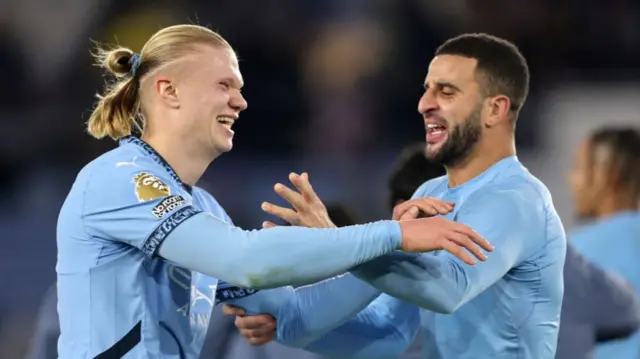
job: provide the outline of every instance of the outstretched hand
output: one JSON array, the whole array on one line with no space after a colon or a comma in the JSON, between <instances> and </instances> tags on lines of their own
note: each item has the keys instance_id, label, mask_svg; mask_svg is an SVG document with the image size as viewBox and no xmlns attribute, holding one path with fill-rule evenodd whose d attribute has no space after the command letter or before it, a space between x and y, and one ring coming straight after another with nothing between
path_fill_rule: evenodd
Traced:
<instances>
[{"instance_id":1,"label":"outstretched hand","mask_svg":"<svg viewBox=\"0 0 640 359\"><path fill-rule=\"evenodd\" d=\"M275 192L286 201L291 204L292 208L286 208L268 202L264 202L261 207L263 211L280 218L292 225L316 228L334 228L336 227L329 217L326 207L315 192L309 181L309 177L307 173L303 173L300 175L292 172L289 176L289 180L297 190L296 191L278 182L274 187ZM263 228L268 228L277 226L272 222L266 220L263 224Z\"/></svg>"}]
</instances>

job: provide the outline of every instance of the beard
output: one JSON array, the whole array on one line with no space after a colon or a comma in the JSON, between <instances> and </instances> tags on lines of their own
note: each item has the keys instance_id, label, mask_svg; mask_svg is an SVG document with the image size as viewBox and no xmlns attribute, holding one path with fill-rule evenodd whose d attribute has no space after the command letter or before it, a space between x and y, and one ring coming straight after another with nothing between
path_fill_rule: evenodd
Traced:
<instances>
[{"instance_id":1,"label":"beard","mask_svg":"<svg viewBox=\"0 0 640 359\"><path fill-rule=\"evenodd\" d=\"M437 152L433 153L427 152L427 158L430 162L447 167L452 167L464 161L471 153L479 141L482 132L481 109L479 105L468 118L462 123L457 125L449 130L446 141Z\"/></svg>"}]
</instances>

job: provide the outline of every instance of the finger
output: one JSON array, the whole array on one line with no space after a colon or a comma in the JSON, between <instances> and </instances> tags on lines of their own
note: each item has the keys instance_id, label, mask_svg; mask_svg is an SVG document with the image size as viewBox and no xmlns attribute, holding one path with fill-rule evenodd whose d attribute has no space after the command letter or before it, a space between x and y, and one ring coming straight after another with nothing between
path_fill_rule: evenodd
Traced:
<instances>
[{"instance_id":1,"label":"finger","mask_svg":"<svg viewBox=\"0 0 640 359\"><path fill-rule=\"evenodd\" d=\"M428 216L434 216L440 214L444 214L442 215L449 213L448 211L444 210L444 211L440 209L435 206L427 204L425 204L420 207L419 207L421 212L422 212Z\"/></svg>"},{"instance_id":2,"label":"finger","mask_svg":"<svg viewBox=\"0 0 640 359\"><path fill-rule=\"evenodd\" d=\"M405 213L415 206L410 203L408 202L410 201L406 201L394 207L392 220L397 220L402 220L401 219Z\"/></svg>"},{"instance_id":3,"label":"finger","mask_svg":"<svg viewBox=\"0 0 640 359\"><path fill-rule=\"evenodd\" d=\"M227 304L226 303L223 307L223 314L229 316L243 316L245 315L245 311L241 308L237 307Z\"/></svg>"},{"instance_id":4,"label":"finger","mask_svg":"<svg viewBox=\"0 0 640 359\"><path fill-rule=\"evenodd\" d=\"M403 214L401 216L399 220L409 220L417 218L420 212L418 208L419 207L413 206Z\"/></svg>"},{"instance_id":5,"label":"finger","mask_svg":"<svg viewBox=\"0 0 640 359\"><path fill-rule=\"evenodd\" d=\"M265 221L262 223L262 227L265 229L276 227L279 226L274 223L270 221Z\"/></svg>"},{"instance_id":6,"label":"finger","mask_svg":"<svg viewBox=\"0 0 640 359\"><path fill-rule=\"evenodd\" d=\"M257 330L264 327L271 328L275 328L275 320L270 315L264 314L260 314L262 315L238 316L236 317L234 323L239 329L246 330Z\"/></svg>"},{"instance_id":7,"label":"finger","mask_svg":"<svg viewBox=\"0 0 640 359\"><path fill-rule=\"evenodd\" d=\"M292 183L300 192L304 198L307 202L321 201L310 183L308 174L306 172L301 175L297 175L296 173L292 173L289 178Z\"/></svg>"},{"instance_id":8,"label":"finger","mask_svg":"<svg viewBox=\"0 0 640 359\"><path fill-rule=\"evenodd\" d=\"M447 240L443 240L442 244L442 248L446 251L450 253L458 258L467 264L474 265L476 262L468 253L455 243L451 241Z\"/></svg>"},{"instance_id":9,"label":"finger","mask_svg":"<svg viewBox=\"0 0 640 359\"><path fill-rule=\"evenodd\" d=\"M422 198L415 200L415 205L418 205L424 212L429 214L434 215L438 214L445 215L453 211L453 206L446 202L438 199L432 198ZM432 213L425 211L431 207Z\"/></svg>"},{"instance_id":10,"label":"finger","mask_svg":"<svg viewBox=\"0 0 640 359\"><path fill-rule=\"evenodd\" d=\"M411 200L403 203L398 206L401 213L405 213L412 208L415 207L419 210L418 215L416 215L416 219L418 216L420 211L421 211L428 216L434 216L439 214L439 210L430 202L422 199L414 199L416 200ZM448 212L443 213L447 214ZM402 217L402 214L399 216Z\"/></svg>"},{"instance_id":11,"label":"finger","mask_svg":"<svg viewBox=\"0 0 640 359\"><path fill-rule=\"evenodd\" d=\"M411 202L415 202L414 204L419 206L422 208L424 203L424 207L430 207L437 211L439 215L440 214L445 215L453 211L453 203L445 201L435 198L427 197L429 198L422 198L411 200Z\"/></svg>"},{"instance_id":12,"label":"finger","mask_svg":"<svg viewBox=\"0 0 640 359\"><path fill-rule=\"evenodd\" d=\"M494 246L479 234L469 227L463 224L453 222L451 223L456 226L453 229L457 232L462 234L466 236L470 239L475 243L487 251L493 251Z\"/></svg>"},{"instance_id":13,"label":"finger","mask_svg":"<svg viewBox=\"0 0 640 359\"><path fill-rule=\"evenodd\" d=\"M268 343L272 341L273 339L273 337L266 337L262 338L247 338L248 341L251 345L256 346L260 346Z\"/></svg>"},{"instance_id":14,"label":"finger","mask_svg":"<svg viewBox=\"0 0 640 359\"><path fill-rule=\"evenodd\" d=\"M261 345L267 343L272 340L275 335L276 330L274 324L273 326L269 325L270 326L265 326L260 328L252 329L241 329L240 332L246 339L252 343L257 345Z\"/></svg>"},{"instance_id":15,"label":"finger","mask_svg":"<svg viewBox=\"0 0 640 359\"><path fill-rule=\"evenodd\" d=\"M275 333L276 327L275 321L259 326L249 328L245 327L239 328L245 337L249 338L253 338L270 337Z\"/></svg>"},{"instance_id":16,"label":"finger","mask_svg":"<svg viewBox=\"0 0 640 359\"><path fill-rule=\"evenodd\" d=\"M299 223L298 213L291 209L282 207L266 202L264 202L261 207L263 211L269 214L280 218L291 224L296 225L300 224Z\"/></svg>"},{"instance_id":17,"label":"finger","mask_svg":"<svg viewBox=\"0 0 640 359\"><path fill-rule=\"evenodd\" d=\"M468 237L460 233L453 232L449 235L449 239L456 244L463 247L477 258L481 260L481 261L485 261L487 258L478 245L476 244Z\"/></svg>"},{"instance_id":18,"label":"finger","mask_svg":"<svg viewBox=\"0 0 640 359\"><path fill-rule=\"evenodd\" d=\"M296 209L304 208L306 204L301 194L292 190L288 187L279 183L274 186L274 191L281 197L292 205Z\"/></svg>"},{"instance_id":19,"label":"finger","mask_svg":"<svg viewBox=\"0 0 640 359\"><path fill-rule=\"evenodd\" d=\"M437 210L439 214L444 215L448 214L453 211L453 207L450 205L446 203L432 203L433 207Z\"/></svg>"}]
</instances>

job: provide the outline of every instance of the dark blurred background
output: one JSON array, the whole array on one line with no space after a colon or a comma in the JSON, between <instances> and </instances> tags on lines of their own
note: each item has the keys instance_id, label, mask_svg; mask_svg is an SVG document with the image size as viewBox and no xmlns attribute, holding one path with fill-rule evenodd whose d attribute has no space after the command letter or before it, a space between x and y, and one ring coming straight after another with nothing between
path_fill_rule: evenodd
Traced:
<instances>
[{"instance_id":1,"label":"dark blurred background","mask_svg":"<svg viewBox=\"0 0 640 359\"><path fill-rule=\"evenodd\" d=\"M186 22L207 25L221 33L237 50L246 84L244 93L250 106L237 124L234 150L214 163L200 184L217 198L240 227L257 228L266 217L260 210L262 200L278 201L272 191L273 183L286 180L289 171L308 171L315 188L324 200L345 202L361 219L372 220L388 217L384 180L398 151L407 144L424 139L423 123L416 110L427 68L436 45L462 32L489 32L516 42L528 59L532 74L532 91L518 125L519 157L550 188L567 229L573 225L572 210L564 180L573 149L586 132L603 123L640 123L640 1L625 0L559 0L450 0L446 1L336 0L133 1L111 0L5 0L0 3L0 235L3 244L0 256L0 358L20 358L25 351L43 293L54 281L56 214L79 168L116 144L110 141L96 141L85 134L84 125L103 80L88 55L93 41L115 42L138 51L149 36L163 26Z\"/></svg>"}]
</instances>

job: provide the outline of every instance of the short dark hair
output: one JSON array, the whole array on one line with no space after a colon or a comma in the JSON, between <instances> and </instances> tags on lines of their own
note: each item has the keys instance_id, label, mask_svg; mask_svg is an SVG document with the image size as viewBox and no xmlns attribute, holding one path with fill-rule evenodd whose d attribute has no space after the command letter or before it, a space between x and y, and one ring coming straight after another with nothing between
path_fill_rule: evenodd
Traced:
<instances>
[{"instance_id":1,"label":"short dark hair","mask_svg":"<svg viewBox=\"0 0 640 359\"><path fill-rule=\"evenodd\" d=\"M388 178L388 187L390 194L390 208L393 208L398 201L405 201L411 198L420 185L429 180L442 176L446 174L444 167L428 161L425 154L425 143L418 143L405 148L395 162L391 173Z\"/></svg>"},{"instance_id":2,"label":"short dark hair","mask_svg":"<svg viewBox=\"0 0 640 359\"><path fill-rule=\"evenodd\" d=\"M611 153L611 163L612 169L618 176L621 185L632 192L630 194L640 201L640 161L637 159L640 154L640 133L637 129L630 127L602 127L591 134L589 141L589 149L590 153L589 160L593 162L596 149L603 146L609 149Z\"/></svg>"},{"instance_id":3,"label":"short dark hair","mask_svg":"<svg viewBox=\"0 0 640 359\"><path fill-rule=\"evenodd\" d=\"M504 39L484 33L475 33L471 34L463 34L448 40L436 49L435 55L457 55L477 60L477 69L480 73L482 81L481 86L485 96L494 96L502 94L508 97L511 103L511 110L516 118L526 99L529 89L530 74L526 60L517 47L512 43Z\"/></svg>"}]
</instances>

